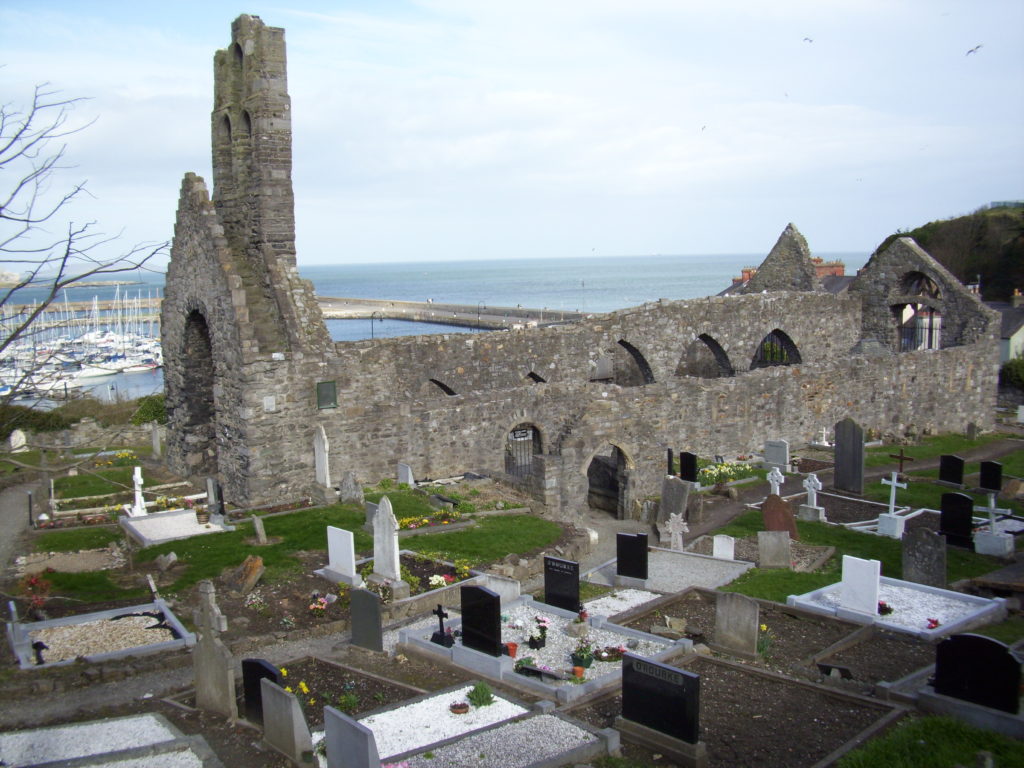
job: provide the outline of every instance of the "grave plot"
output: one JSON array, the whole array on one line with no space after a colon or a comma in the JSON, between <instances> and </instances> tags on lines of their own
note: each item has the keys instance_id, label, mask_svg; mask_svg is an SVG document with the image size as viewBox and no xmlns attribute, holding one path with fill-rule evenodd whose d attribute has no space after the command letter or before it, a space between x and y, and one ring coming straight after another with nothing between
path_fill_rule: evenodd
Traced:
<instances>
[{"instance_id":1,"label":"grave plot","mask_svg":"<svg viewBox=\"0 0 1024 768\"><path fill-rule=\"evenodd\" d=\"M700 738L706 745L711 768L791 768L802 765L813 765L880 721L893 715L893 707L858 696L835 691L820 685L788 679L775 674L728 662L699 657L675 662L680 668L700 675ZM621 710L621 694L614 694L568 710L568 714L596 728L610 727ZM654 762L651 752L623 742L623 757Z\"/></svg>"},{"instance_id":2,"label":"grave plot","mask_svg":"<svg viewBox=\"0 0 1024 768\"><path fill-rule=\"evenodd\" d=\"M818 662L829 667L821 667L823 672L830 667L839 667L837 674L845 687L870 695L878 682L895 682L934 663L935 657L935 645L907 635L870 628L850 639L848 644L840 643L834 651L820 657Z\"/></svg>"},{"instance_id":3,"label":"grave plot","mask_svg":"<svg viewBox=\"0 0 1024 768\"><path fill-rule=\"evenodd\" d=\"M802 572L814 570L834 552L834 548L830 547L802 544L798 541L791 541L790 548L794 571ZM756 535L734 539L734 559L757 564L759 557L758 537ZM690 544L685 550L697 554L711 556L713 552L713 536L701 536Z\"/></svg>"},{"instance_id":4,"label":"grave plot","mask_svg":"<svg viewBox=\"0 0 1024 768\"><path fill-rule=\"evenodd\" d=\"M135 655L144 655L173 651L192 646L195 641L194 635L186 630L163 600L159 599L151 603L36 622L20 623L15 616L8 624L8 635L12 649L22 670L73 663L79 656L93 662Z\"/></svg>"},{"instance_id":5,"label":"grave plot","mask_svg":"<svg viewBox=\"0 0 1024 768\"><path fill-rule=\"evenodd\" d=\"M754 566L752 562L720 559L685 552L652 547L649 552L646 588L652 591L670 593L695 586L713 588L728 584ZM617 577L615 560L611 560L593 569L584 575L585 580L602 585L615 585Z\"/></svg>"},{"instance_id":6,"label":"grave plot","mask_svg":"<svg viewBox=\"0 0 1024 768\"><path fill-rule=\"evenodd\" d=\"M811 658L859 630L858 625L789 609L781 605L759 601L760 611L758 646L761 658L752 662L785 673L817 677ZM678 596L668 597L625 614L618 620L630 628L656 634L664 633L669 637L683 636L697 643L711 643L715 635L717 593L707 590L691 589ZM671 626L677 627L673 633Z\"/></svg>"}]
</instances>

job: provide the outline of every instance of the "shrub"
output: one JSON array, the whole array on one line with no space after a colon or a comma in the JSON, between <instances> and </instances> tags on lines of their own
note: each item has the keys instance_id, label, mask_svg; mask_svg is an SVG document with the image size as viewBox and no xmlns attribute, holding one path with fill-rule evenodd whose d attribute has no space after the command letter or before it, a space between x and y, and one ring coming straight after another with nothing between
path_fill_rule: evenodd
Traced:
<instances>
[{"instance_id":1,"label":"shrub","mask_svg":"<svg viewBox=\"0 0 1024 768\"><path fill-rule=\"evenodd\" d=\"M165 407L165 399L163 394L156 394L142 397L137 400L137 407L131 418L131 423L136 426L152 422L163 424L167 424L167 415Z\"/></svg>"},{"instance_id":2,"label":"shrub","mask_svg":"<svg viewBox=\"0 0 1024 768\"><path fill-rule=\"evenodd\" d=\"M999 379L1000 386L1008 386L1024 390L1024 358L1019 357L1010 360L1003 364L1000 370Z\"/></svg>"},{"instance_id":3,"label":"shrub","mask_svg":"<svg viewBox=\"0 0 1024 768\"><path fill-rule=\"evenodd\" d=\"M468 702L477 708L493 704L495 700L490 686L486 683L482 682L478 682L469 693L467 696Z\"/></svg>"},{"instance_id":4,"label":"shrub","mask_svg":"<svg viewBox=\"0 0 1024 768\"><path fill-rule=\"evenodd\" d=\"M70 427L72 422L62 413L55 411L45 411L14 405L5 404L0 406L0 439L6 440L14 429L19 429L30 432L48 432L59 431Z\"/></svg>"}]
</instances>

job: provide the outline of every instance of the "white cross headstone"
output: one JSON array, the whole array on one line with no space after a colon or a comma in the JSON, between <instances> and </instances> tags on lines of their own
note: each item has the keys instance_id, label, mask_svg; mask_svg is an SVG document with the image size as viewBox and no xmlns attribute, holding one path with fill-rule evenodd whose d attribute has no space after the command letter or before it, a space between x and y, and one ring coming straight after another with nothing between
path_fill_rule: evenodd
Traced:
<instances>
[{"instance_id":1,"label":"white cross headstone","mask_svg":"<svg viewBox=\"0 0 1024 768\"><path fill-rule=\"evenodd\" d=\"M821 440L820 444L827 446L831 444L829 440L829 432L828 428L822 428L821 433Z\"/></svg>"},{"instance_id":2,"label":"white cross headstone","mask_svg":"<svg viewBox=\"0 0 1024 768\"><path fill-rule=\"evenodd\" d=\"M997 515L1002 514L1008 514L1011 510L998 508L996 499L997 494L993 492L988 492L988 506L975 506L974 511L989 514L989 529L985 531L979 531L974 534L974 548L977 553L1009 559L1013 557L1015 549L1015 543L1013 534L1005 532L999 532L997 528Z\"/></svg>"},{"instance_id":3,"label":"white cross headstone","mask_svg":"<svg viewBox=\"0 0 1024 768\"><path fill-rule=\"evenodd\" d=\"M374 551L374 573L386 579L396 581L400 579L400 569L398 539L398 525L390 502L386 495L380 498L377 511L373 518Z\"/></svg>"},{"instance_id":4,"label":"white cross headstone","mask_svg":"<svg viewBox=\"0 0 1024 768\"><path fill-rule=\"evenodd\" d=\"M777 466L773 466L766 478L770 484L770 495L779 495L779 489L785 478L783 474Z\"/></svg>"},{"instance_id":5,"label":"white cross headstone","mask_svg":"<svg viewBox=\"0 0 1024 768\"><path fill-rule=\"evenodd\" d=\"M807 498L806 505L810 507L817 507L817 492L821 490L823 486L821 482L814 473L810 473L805 479L802 484L807 493Z\"/></svg>"},{"instance_id":6,"label":"white cross headstone","mask_svg":"<svg viewBox=\"0 0 1024 768\"><path fill-rule=\"evenodd\" d=\"M898 472L892 471L890 479L882 479L880 484L889 485L890 487L890 496L888 514L892 515L895 514L896 498L896 494L897 488L906 489L907 483L898 483Z\"/></svg>"},{"instance_id":7,"label":"white cross headstone","mask_svg":"<svg viewBox=\"0 0 1024 768\"><path fill-rule=\"evenodd\" d=\"M132 511L132 516L138 516L146 514L145 504L142 492L143 481L141 467L136 465L133 472L134 500Z\"/></svg>"},{"instance_id":8,"label":"white cross headstone","mask_svg":"<svg viewBox=\"0 0 1024 768\"><path fill-rule=\"evenodd\" d=\"M670 542L670 549L678 551L683 551L683 534L689 532L688 526L681 513L674 513L669 516L667 527L671 537Z\"/></svg>"}]
</instances>

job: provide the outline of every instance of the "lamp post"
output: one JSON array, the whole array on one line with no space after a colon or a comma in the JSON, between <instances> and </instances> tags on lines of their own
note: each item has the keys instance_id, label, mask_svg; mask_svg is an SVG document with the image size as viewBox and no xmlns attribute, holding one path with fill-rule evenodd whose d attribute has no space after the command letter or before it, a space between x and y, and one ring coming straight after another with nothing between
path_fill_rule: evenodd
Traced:
<instances>
[{"instance_id":1,"label":"lamp post","mask_svg":"<svg viewBox=\"0 0 1024 768\"><path fill-rule=\"evenodd\" d=\"M477 307L477 331L479 332L481 329L481 309L485 307L485 304L480 300Z\"/></svg>"},{"instance_id":2,"label":"lamp post","mask_svg":"<svg viewBox=\"0 0 1024 768\"><path fill-rule=\"evenodd\" d=\"M374 311L370 316L371 326L371 339L375 338L374 337L374 329L373 322L375 317L379 317L380 322L383 322L383 317L382 312L378 311Z\"/></svg>"}]
</instances>

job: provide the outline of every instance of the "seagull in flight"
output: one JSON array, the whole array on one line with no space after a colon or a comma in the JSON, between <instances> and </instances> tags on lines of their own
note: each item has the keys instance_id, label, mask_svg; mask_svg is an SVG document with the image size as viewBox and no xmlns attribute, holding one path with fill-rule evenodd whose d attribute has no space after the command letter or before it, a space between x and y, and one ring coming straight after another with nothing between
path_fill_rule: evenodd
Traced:
<instances>
[{"instance_id":1,"label":"seagull in flight","mask_svg":"<svg viewBox=\"0 0 1024 768\"><path fill-rule=\"evenodd\" d=\"M803 40L805 42L809 43L813 43L814 41L813 39L808 37L804 37Z\"/></svg>"},{"instance_id":2,"label":"seagull in flight","mask_svg":"<svg viewBox=\"0 0 1024 768\"><path fill-rule=\"evenodd\" d=\"M982 44L979 44L965 53L965 56L969 56L971 54L977 52L982 46L983 48Z\"/></svg>"}]
</instances>

